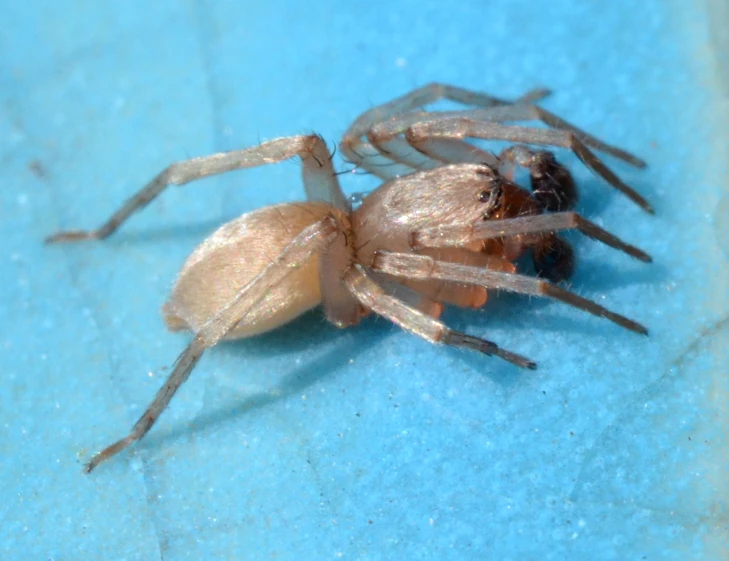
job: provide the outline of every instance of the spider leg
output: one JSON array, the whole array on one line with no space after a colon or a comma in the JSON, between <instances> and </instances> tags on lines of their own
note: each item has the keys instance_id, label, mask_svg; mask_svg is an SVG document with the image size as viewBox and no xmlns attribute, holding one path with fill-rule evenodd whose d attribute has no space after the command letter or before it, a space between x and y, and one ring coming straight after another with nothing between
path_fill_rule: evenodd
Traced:
<instances>
[{"instance_id":1,"label":"spider leg","mask_svg":"<svg viewBox=\"0 0 729 561\"><path fill-rule=\"evenodd\" d=\"M424 120L426 116L433 120L447 120L459 118L496 123L505 123L515 121L539 121L556 130L560 130L572 133L585 145L594 149L608 154L638 168L646 168L646 163L636 156L618 147L613 146L582 130L561 118L535 105L530 105L519 101L512 103L480 108L455 111L437 111L417 114L413 113L397 116L381 123L377 123L371 127L377 131L377 136L385 138L389 135L405 132L406 128Z\"/></svg>"},{"instance_id":2,"label":"spider leg","mask_svg":"<svg viewBox=\"0 0 729 561\"><path fill-rule=\"evenodd\" d=\"M367 136L369 143L363 143L357 147L356 166L383 180L391 179L417 171L439 167L441 162L485 164L497 168L500 161L492 154L462 140L447 138L428 139L427 146L420 146L415 150L406 139L381 129L378 124Z\"/></svg>"},{"instance_id":3,"label":"spider leg","mask_svg":"<svg viewBox=\"0 0 729 561\"><path fill-rule=\"evenodd\" d=\"M408 131L410 127L422 122L430 122L434 113L424 112L411 112L374 125L366 135L370 145L379 155L415 170L430 169L437 167L443 162L448 163L465 163L484 164L497 168L500 161L491 153L483 150L461 139L449 138L431 138L415 147L402 135ZM440 119L444 115L460 115L461 112L441 112L436 114Z\"/></svg>"},{"instance_id":4,"label":"spider leg","mask_svg":"<svg viewBox=\"0 0 729 561\"><path fill-rule=\"evenodd\" d=\"M422 141L431 138L453 138L457 139L476 138L487 140L501 140L510 142L560 147L570 149L590 169L613 187L623 193L647 212L654 213L653 208L646 199L626 184L613 172L573 133L569 131L553 129L541 129L474 120L466 117L450 117L443 118L436 116L430 120L414 124L406 133L407 141L417 149Z\"/></svg>"},{"instance_id":5,"label":"spider leg","mask_svg":"<svg viewBox=\"0 0 729 561\"><path fill-rule=\"evenodd\" d=\"M536 105L523 103L492 107L485 110L477 109L463 112L463 116L477 120L503 123L515 121L539 121L552 128L572 133L586 146L610 155L638 168L646 168L646 163L636 156L620 148L609 144L584 131L554 114Z\"/></svg>"},{"instance_id":6,"label":"spider leg","mask_svg":"<svg viewBox=\"0 0 729 561\"><path fill-rule=\"evenodd\" d=\"M369 274L372 278L373 282L377 283L385 294L398 300L410 307L418 311L435 319L439 318L443 309L443 305L421 291L412 288L405 284L400 283L398 279L394 279L386 275L369 271Z\"/></svg>"},{"instance_id":7,"label":"spider leg","mask_svg":"<svg viewBox=\"0 0 729 561\"><path fill-rule=\"evenodd\" d=\"M418 249L426 247L461 247L473 242L499 238L505 238L518 236L528 243L530 235L535 235L535 241L541 239L539 235L558 231L575 229L589 237L621 251L643 262L652 262L652 257L640 249L621 240L616 236L591 222L575 212L559 212L555 213L479 222L475 225L465 225L447 226L425 229L411 234L411 248Z\"/></svg>"},{"instance_id":8,"label":"spider leg","mask_svg":"<svg viewBox=\"0 0 729 561\"><path fill-rule=\"evenodd\" d=\"M433 138L423 141L418 147L417 152L420 152L436 162L441 162L454 164L461 163L465 163L486 165L498 170L500 166L500 160L492 153L479 148L465 141L451 138Z\"/></svg>"},{"instance_id":9,"label":"spider leg","mask_svg":"<svg viewBox=\"0 0 729 561\"><path fill-rule=\"evenodd\" d=\"M439 303L465 308L479 309L487 302L487 292L483 287L446 281L422 281L415 279L404 279L375 274L375 280L386 289L384 279L396 282L424 297ZM515 265L502 257L478 251L473 251L458 247L452 248L426 248L418 250L417 253L442 261L454 262L479 267L511 272L517 271ZM392 294L407 303L411 303L399 293Z\"/></svg>"},{"instance_id":10,"label":"spider leg","mask_svg":"<svg viewBox=\"0 0 729 561\"><path fill-rule=\"evenodd\" d=\"M332 165L330 152L322 138L316 135L301 135L272 140L251 148L190 159L172 164L160 173L136 194L130 198L104 223L98 229L60 232L46 239L47 243L91 239L103 239L113 233L135 212L143 208L155 198L169 185L183 185L195 180L235 170L255 167L278 162L298 156L302 159L302 176L308 200L325 201L343 210L349 210L349 204L340 187Z\"/></svg>"},{"instance_id":11,"label":"spider leg","mask_svg":"<svg viewBox=\"0 0 729 561\"><path fill-rule=\"evenodd\" d=\"M500 289L518 293L551 298L581 309L599 317L603 317L622 327L640 334L647 335L648 331L644 326L630 319L609 310L592 301L543 280L514 273L494 271L488 269L435 260L427 256L401 253L393 253L381 251L375 254L372 265L373 270L401 277L425 280L440 279L479 285L489 289Z\"/></svg>"},{"instance_id":12,"label":"spider leg","mask_svg":"<svg viewBox=\"0 0 729 561\"><path fill-rule=\"evenodd\" d=\"M441 162L432 158L428 155L413 149L403 137L396 134L385 138L378 138L373 132L374 128L366 135L369 142L369 146L373 147L378 155L385 161L390 160L405 167L409 172L427 169L432 169L441 165ZM374 169L373 173L378 174L383 166L374 166L372 161L362 161L361 166L370 166ZM423 113L418 113L421 115L428 115Z\"/></svg>"},{"instance_id":13,"label":"spider leg","mask_svg":"<svg viewBox=\"0 0 729 561\"><path fill-rule=\"evenodd\" d=\"M457 111L405 113L373 124L366 134L371 145L381 154L415 169L426 169L433 166L424 164L414 155L408 153L407 148L401 145L397 136L405 132L408 127L422 121L435 119L466 118L480 121L502 123L513 121L539 121L555 129L571 132L585 145L613 156L631 165L642 168L646 166L645 162L627 151L604 142L557 116L533 104L532 97L531 92L512 103L496 103L476 109ZM440 146L444 139L430 139L418 147L418 151L432 159L448 163L485 163L493 166L491 154L474 148L466 142L452 140L453 144L444 150ZM534 90L538 101L541 90Z\"/></svg>"},{"instance_id":14,"label":"spider leg","mask_svg":"<svg viewBox=\"0 0 729 561\"><path fill-rule=\"evenodd\" d=\"M427 164L415 160L413 165L395 158L390 158L389 151L406 160L404 148L396 143L388 148L367 142L363 142L362 138L367 135L373 127L379 123L386 122L397 116L409 113L429 104L444 99L468 105L485 108L513 104L533 104L552 93L546 89L531 90L514 101L508 101L485 94L441 83L431 83L413 90L402 96L364 112L353 122L344 134L340 146L343 153L349 161L383 179L394 177L395 170L402 172L402 166L392 169L385 163L388 158L414 169L423 169ZM409 127L405 126L400 132L404 132Z\"/></svg>"},{"instance_id":15,"label":"spider leg","mask_svg":"<svg viewBox=\"0 0 729 561\"><path fill-rule=\"evenodd\" d=\"M510 101L478 92L440 83L431 83L415 89L397 98L363 112L350 126L344 134L344 139L363 136L377 123L388 120L395 116L403 114L444 99L467 105L482 107L490 107L522 103L532 104L551 94L548 89L537 89L531 90L516 100Z\"/></svg>"},{"instance_id":16,"label":"spider leg","mask_svg":"<svg viewBox=\"0 0 729 561\"><path fill-rule=\"evenodd\" d=\"M360 264L354 264L344 276L343 281L352 294L360 301L362 305L399 326L430 342L471 349L490 355L497 356L518 366L532 369L536 368L536 364L524 357L501 348L493 342L449 329L446 325L430 316L386 293L383 289L365 270Z\"/></svg>"},{"instance_id":17,"label":"spider leg","mask_svg":"<svg viewBox=\"0 0 729 561\"><path fill-rule=\"evenodd\" d=\"M142 438L149 431L179 388L187 379L206 349L214 346L234 327L245 319L270 289L279 283L289 274L304 263L313 255L327 248L339 234L340 227L335 218L330 215L304 229L259 275L239 291L234 298L223 307L202 326L189 345L177 360L171 373L151 403L127 436L114 443L92 457L85 467L87 474L100 464Z\"/></svg>"}]
</instances>

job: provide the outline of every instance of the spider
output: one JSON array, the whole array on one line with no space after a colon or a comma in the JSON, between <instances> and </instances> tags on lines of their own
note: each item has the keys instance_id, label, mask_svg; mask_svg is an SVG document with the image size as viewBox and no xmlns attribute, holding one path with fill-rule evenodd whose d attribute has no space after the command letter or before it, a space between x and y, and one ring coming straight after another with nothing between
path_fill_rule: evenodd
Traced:
<instances>
[{"instance_id":1,"label":"spider","mask_svg":"<svg viewBox=\"0 0 729 561\"><path fill-rule=\"evenodd\" d=\"M550 92L534 89L513 102L435 82L363 113L345 132L340 147L349 161L384 180L355 210L341 191L329 149L319 135L303 135L275 139L247 149L195 158L170 165L124 204L96 230L59 232L46 240L52 242L106 238L166 188L224 172L300 158L307 202L279 204L250 212L222 226L187 257L162 313L170 330L194 332L193 339L177 359L167 380L129 434L93 456L85 466L86 473L145 436L205 352L222 340L244 338L272 330L320 304L328 321L341 328L357 324L365 314L374 313L431 342L475 350L534 370L537 364L488 340L450 329L438 319L444 304L475 308L484 306L489 288L555 299L611 321L638 334L648 334L644 326L554 284L571 276L574 252L555 232L571 228L648 263L651 257L572 211L578 197L572 176L550 151L532 149L533 145L571 149L584 164L647 211L654 212L646 200L619 179L590 149L602 151L637 167L646 166L639 158L594 138L535 104ZM458 111L425 112L420 108L444 98L477 108ZM496 155L470 144L467 139L501 140L516 143ZM516 273L514 261L530 249L538 278ZM512 179L515 166L528 169L532 191L519 187ZM549 129L512 125L512 121L541 120Z\"/></svg>"}]
</instances>

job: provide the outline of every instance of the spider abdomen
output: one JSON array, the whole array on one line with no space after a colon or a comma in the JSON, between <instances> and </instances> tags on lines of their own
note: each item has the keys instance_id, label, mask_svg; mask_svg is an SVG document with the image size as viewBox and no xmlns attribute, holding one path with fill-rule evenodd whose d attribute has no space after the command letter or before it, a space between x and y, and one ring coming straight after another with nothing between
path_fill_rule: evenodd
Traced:
<instances>
[{"instance_id":1,"label":"spider abdomen","mask_svg":"<svg viewBox=\"0 0 729 561\"><path fill-rule=\"evenodd\" d=\"M326 203L279 204L255 210L225 224L198 246L185 262L178 276L169 299L163 307L163 315L168 328L173 331L187 330L196 332L244 287L261 273L302 230L332 212L333 208ZM279 284L271 288L247 316L227 334L226 339L237 339L263 333L285 324L321 303L318 256L313 256L307 263L292 272Z\"/></svg>"}]
</instances>

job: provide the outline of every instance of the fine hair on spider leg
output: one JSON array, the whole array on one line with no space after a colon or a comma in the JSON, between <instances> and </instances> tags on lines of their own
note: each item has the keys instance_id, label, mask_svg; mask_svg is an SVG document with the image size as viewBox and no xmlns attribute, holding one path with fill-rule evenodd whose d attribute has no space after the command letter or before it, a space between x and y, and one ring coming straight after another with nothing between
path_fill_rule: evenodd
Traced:
<instances>
[{"instance_id":1,"label":"fine hair on spider leg","mask_svg":"<svg viewBox=\"0 0 729 561\"><path fill-rule=\"evenodd\" d=\"M429 83L393 100L370 109L359 116L350 126L344 134L340 145L342 152L348 161L383 179L395 177L394 172L405 173L430 167L432 156L424 159L406 148L406 143L395 139L398 134L403 133L410 125L429 113L422 112L420 108L441 100L446 100L477 107L483 110L512 105L533 104L550 95L551 91L545 88L532 89L513 101L442 83ZM489 161L493 156L463 142L451 140L448 151L457 155L452 158L459 162L475 162L474 157L480 153L482 159L478 162ZM386 132L382 142L378 141L378 129L390 123L398 123L394 131ZM382 158L395 163L398 167L389 169L381 165ZM393 141L389 146L384 146L384 139ZM364 142L362 137L367 137L368 141Z\"/></svg>"},{"instance_id":2,"label":"fine hair on spider leg","mask_svg":"<svg viewBox=\"0 0 729 561\"><path fill-rule=\"evenodd\" d=\"M358 169L387 179L354 205L343 193L332 161L335 154L316 133L269 140L253 147L176 162L165 168L95 229L61 231L45 240L49 243L106 238L171 185L183 185L205 177L299 158L306 201L273 205L251 211L221 226L193 251L182 266L162 313L169 330L190 332L193 339L175 362L170 375L129 433L92 457L84 469L89 472L145 436L207 350L225 339L239 339L271 331L319 305L328 321L342 328L356 324L368 313L377 314L428 342L473 350L531 370L537 363L487 339L450 329L439 318L444 305L478 309L487 302L487 290L504 290L556 300L608 320L635 333L648 334L644 325L543 279L517 273L517 258L530 249L538 272L555 282L570 277L573 259L571 247L557 237L558 232L572 229L647 263L651 256L571 210L578 195L570 174L548 151L531 149L528 145L569 148L591 169L648 211L653 208L594 155L590 147L639 166L643 162L628 153L609 145L534 105L550 92L542 89L533 90L512 101L436 82L365 112L350 125L340 144L341 153ZM504 163L529 169L533 191L518 186L503 168ZM477 108L465 111L427 112L421 108L442 98ZM515 142L498 156L469 144L470 138ZM551 129L536 129L510 124L513 120L539 120Z\"/></svg>"},{"instance_id":3,"label":"fine hair on spider leg","mask_svg":"<svg viewBox=\"0 0 729 561\"><path fill-rule=\"evenodd\" d=\"M451 138L455 139L476 138L486 140L498 140L510 142L569 148L588 168L601 177L610 185L624 194L647 212L653 214L654 210L652 206L642 195L626 184L591 151L576 134L568 130L554 129L541 129L490 122L485 122L463 117L453 117L439 118L437 116L412 126L406 131L406 137L409 143L416 148L424 141L431 138Z\"/></svg>"},{"instance_id":4,"label":"fine hair on spider leg","mask_svg":"<svg viewBox=\"0 0 729 561\"><path fill-rule=\"evenodd\" d=\"M245 320L246 316L264 297L269 290L317 253L332 243L336 238L340 228L334 217L328 217L307 228L292 241L279 256L254 279L240 290L232 300L205 323L176 362L174 368L150 405L134 426L129 435L109 446L96 455L86 464L85 470L88 474L101 463L143 437L153 425L179 388L187 379L205 350L215 345L240 322Z\"/></svg>"},{"instance_id":5,"label":"fine hair on spider leg","mask_svg":"<svg viewBox=\"0 0 729 561\"><path fill-rule=\"evenodd\" d=\"M388 319L397 325L430 342L471 349L489 355L497 356L520 367L532 369L536 369L536 363L524 357L501 348L493 342L449 329L446 325L422 312L409 306L404 302L386 294L378 284L374 282L361 265L356 265L347 271L343 281L361 303L379 315Z\"/></svg>"},{"instance_id":6,"label":"fine hair on spider leg","mask_svg":"<svg viewBox=\"0 0 729 561\"><path fill-rule=\"evenodd\" d=\"M541 279L536 279L529 276L434 260L429 256L400 253L391 253L383 251L376 254L372 264L374 270L400 277L427 280L436 279L480 285L488 289L499 289L528 295L549 297L581 309L599 317L603 317L622 327L640 334L647 335L649 331L644 326L619 314L613 312L595 303Z\"/></svg>"}]
</instances>

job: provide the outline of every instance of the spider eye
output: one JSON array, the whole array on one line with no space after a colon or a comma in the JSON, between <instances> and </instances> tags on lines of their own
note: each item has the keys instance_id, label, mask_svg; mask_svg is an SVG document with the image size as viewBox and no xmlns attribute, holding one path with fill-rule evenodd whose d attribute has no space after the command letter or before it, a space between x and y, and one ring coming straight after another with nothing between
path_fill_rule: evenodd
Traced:
<instances>
[{"instance_id":1,"label":"spider eye","mask_svg":"<svg viewBox=\"0 0 729 561\"><path fill-rule=\"evenodd\" d=\"M479 201L486 204L486 208L484 211L484 220L487 220L493 217L495 213L501 210L503 199L503 184L501 178L497 177L492 180L490 188L481 191L478 196Z\"/></svg>"}]
</instances>

